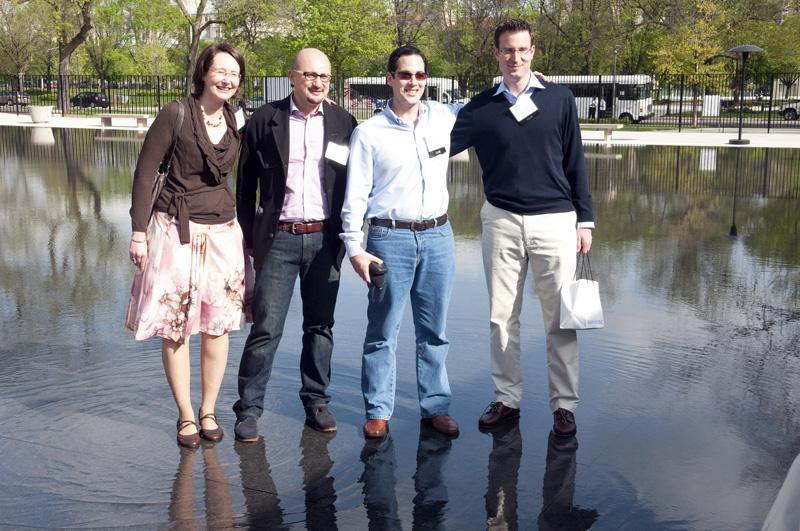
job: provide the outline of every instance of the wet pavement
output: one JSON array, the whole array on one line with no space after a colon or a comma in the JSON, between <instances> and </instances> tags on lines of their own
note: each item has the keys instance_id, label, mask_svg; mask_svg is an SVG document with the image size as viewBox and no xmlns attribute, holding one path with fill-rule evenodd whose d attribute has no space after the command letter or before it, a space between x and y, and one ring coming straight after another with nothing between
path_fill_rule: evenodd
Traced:
<instances>
[{"instance_id":1,"label":"wet pavement","mask_svg":"<svg viewBox=\"0 0 800 531\"><path fill-rule=\"evenodd\" d=\"M365 327L366 289L345 263L336 319L331 393L340 431L331 438L305 428L299 399L300 299L295 295L266 398L266 412L258 424L263 438L250 446L232 441L236 372L246 332L235 332L217 412L227 437L217 445L186 452L175 445L175 408L161 367L158 341L135 342L121 327L133 270L127 260L129 185L140 143L133 134L59 130L43 140L30 129L0 127L0 419L0 528L275 529L518 529L759 530L800 447L800 150L613 147L614 158L603 148L587 149L598 222L591 262L603 296L606 329L578 333L581 350L581 398L576 439L551 438L540 309L529 285L523 308L523 368L525 387L521 418L491 433L479 433L476 420L492 396L488 357L487 299L480 255L478 211L483 197L475 163L452 164L450 212L457 238L457 275L448 324L451 347L448 366L454 397L451 413L461 424L460 438L444 439L420 424L414 380L413 325L404 321L398 348L397 405L387 440L366 443L361 435L360 352Z\"/></svg>"}]
</instances>

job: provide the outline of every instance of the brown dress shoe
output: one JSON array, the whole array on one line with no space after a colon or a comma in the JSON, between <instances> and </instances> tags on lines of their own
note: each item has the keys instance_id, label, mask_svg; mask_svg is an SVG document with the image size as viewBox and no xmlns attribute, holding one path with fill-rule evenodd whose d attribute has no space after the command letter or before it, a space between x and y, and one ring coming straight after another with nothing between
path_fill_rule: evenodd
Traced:
<instances>
[{"instance_id":1,"label":"brown dress shoe","mask_svg":"<svg viewBox=\"0 0 800 531\"><path fill-rule=\"evenodd\" d=\"M479 428L493 428L498 426L508 419L519 417L520 410L517 408L511 408L500 402L491 402L479 419Z\"/></svg>"},{"instance_id":2,"label":"brown dress shoe","mask_svg":"<svg viewBox=\"0 0 800 531\"><path fill-rule=\"evenodd\" d=\"M363 431L366 438L381 438L387 436L389 429L388 424L388 420L380 419L369 419L364 423Z\"/></svg>"},{"instance_id":3,"label":"brown dress shoe","mask_svg":"<svg viewBox=\"0 0 800 531\"><path fill-rule=\"evenodd\" d=\"M190 425L194 425L197 428L196 422L192 420L181 420L179 419L176 424L177 432L177 444L182 447L193 449L200 447L200 438L198 432L196 431L190 434L183 435L179 432Z\"/></svg>"},{"instance_id":4,"label":"brown dress shoe","mask_svg":"<svg viewBox=\"0 0 800 531\"><path fill-rule=\"evenodd\" d=\"M210 413L200 416L198 411L200 427L199 433L200 437L210 442L218 442L222 440L224 435L224 431L219 425L216 417L214 413ZM207 429L202 428L202 422L205 418L211 420L217 425L217 428Z\"/></svg>"},{"instance_id":5,"label":"brown dress shoe","mask_svg":"<svg viewBox=\"0 0 800 531\"><path fill-rule=\"evenodd\" d=\"M439 433L456 438L459 434L459 426L453 418L446 414L438 415L432 417L422 419L424 423L430 426Z\"/></svg>"},{"instance_id":6,"label":"brown dress shoe","mask_svg":"<svg viewBox=\"0 0 800 531\"><path fill-rule=\"evenodd\" d=\"M574 415L571 411L562 408L558 408L553 414L554 420L553 431L556 436L561 437L573 437L576 433L576 425Z\"/></svg>"}]
</instances>

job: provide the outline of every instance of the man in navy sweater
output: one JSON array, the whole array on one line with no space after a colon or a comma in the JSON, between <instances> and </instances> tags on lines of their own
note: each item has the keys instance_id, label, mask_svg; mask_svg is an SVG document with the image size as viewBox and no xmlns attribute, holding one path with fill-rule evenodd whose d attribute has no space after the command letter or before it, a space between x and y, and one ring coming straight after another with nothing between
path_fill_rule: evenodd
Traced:
<instances>
[{"instance_id":1,"label":"man in navy sweater","mask_svg":"<svg viewBox=\"0 0 800 531\"><path fill-rule=\"evenodd\" d=\"M519 19L502 22L495 30L493 52L504 78L499 85L478 95L460 111L451 136L451 155L471 146L475 148L482 169L486 201L481 210L483 261L490 301L491 369L496 398L479 418L479 428L490 429L518 416L522 393L519 320L525 277L530 268L541 305L547 341L550 407L554 417L553 430L556 436L569 437L576 433L574 411L578 403L578 350L575 330L560 330L560 287L573 278L576 264L576 252L588 253L592 243L593 214L575 101L570 91L564 87L550 83L542 84L530 71L534 49L530 24Z\"/></svg>"}]
</instances>

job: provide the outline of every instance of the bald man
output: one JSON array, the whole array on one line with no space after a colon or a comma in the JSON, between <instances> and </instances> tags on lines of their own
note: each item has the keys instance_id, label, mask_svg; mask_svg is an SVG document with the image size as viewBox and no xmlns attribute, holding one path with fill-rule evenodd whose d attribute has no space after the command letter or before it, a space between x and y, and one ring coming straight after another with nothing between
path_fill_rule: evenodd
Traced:
<instances>
[{"instance_id":1,"label":"bald man","mask_svg":"<svg viewBox=\"0 0 800 531\"><path fill-rule=\"evenodd\" d=\"M236 414L235 436L237 440L250 443L258 440L257 422L263 412L265 391L288 311L296 279L300 278L303 318L302 350L300 354L301 387L299 395L305 409L306 423L318 431L335 432L336 420L328 406L330 399L328 392L333 341L334 310L338 291L343 244L337 235L341 232L341 212L345 188L350 134L357 124L354 117L339 107L326 102L331 82L331 67L327 56L318 49L308 48L298 52L288 76L294 91L288 98L262 106L255 112L247 125L240 158L237 186L237 216L243 231L247 250L253 258L256 279L253 300L253 323L244 348L238 374L238 399L233 408Z\"/></svg>"}]
</instances>

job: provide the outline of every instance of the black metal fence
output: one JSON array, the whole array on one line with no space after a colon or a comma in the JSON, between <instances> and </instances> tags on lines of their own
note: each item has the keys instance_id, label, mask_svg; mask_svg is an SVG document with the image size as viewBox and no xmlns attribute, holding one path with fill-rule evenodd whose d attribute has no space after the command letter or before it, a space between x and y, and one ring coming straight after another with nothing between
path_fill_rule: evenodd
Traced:
<instances>
[{"instance_id":1,"label":"black metal fence","mask_svg":"<svg viewBox=\"0 0 800 531\"><path fill-rule=\"evenodd\" d=\"M575 96L580 118L584 121L622 121L634 124L686 128L733 128L738 126L740 111L743 126L771 129L800 128L800 72L792 73L747 76L744 91L740 91L739 79L736 75L714 74L554 76L554 81L568 86ZM185 91L183 76L123 76L104 80L90 76L42 76L0 75L0 111L24 113L29 105L52 106L59 113L58 86L66 87L69 103L65 114L94 115L102 113L155 115L166 103L183 95ZM333 78L330 97L361 120L381 111L390 96L390 90L382 76ZM292 90L286 77L248 77L243 80L239 104L251 111L264 103L285 98ZM427 84L427 98L447 103L466 102L476 91L462 90L454 77L430 77Z\"/></svg>"}]
</instances>

